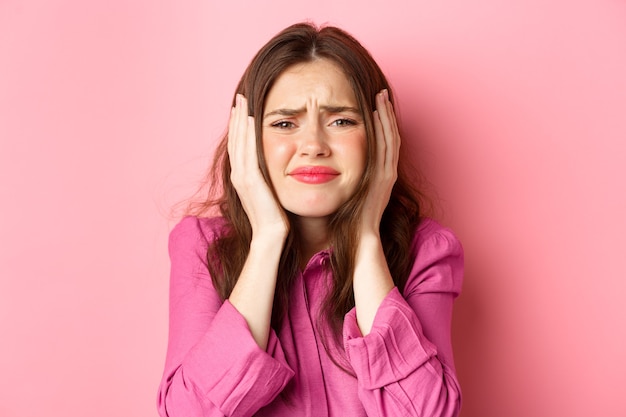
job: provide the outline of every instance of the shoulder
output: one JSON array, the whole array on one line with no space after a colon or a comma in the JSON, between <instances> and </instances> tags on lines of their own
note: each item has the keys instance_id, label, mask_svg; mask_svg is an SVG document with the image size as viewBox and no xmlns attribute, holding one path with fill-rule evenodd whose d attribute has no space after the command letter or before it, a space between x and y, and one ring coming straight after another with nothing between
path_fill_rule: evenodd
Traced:
<instances>
[{"instance_id":1,"label":"shoulder","mask_svg":"<svg viewBox=\"0 0 626 417\"><path fill-rule=\"evenodd\" d=\"M459 239L451 229L430 218L423 218L417 228L414 235L411 251L414 258L414 264L405 291L413 291L419 287L420 292L451 292L456 294L460 293L463 278L464 262L464 253L462 245Z\"/></svg>"},{"instance_id":2,"label":"shoulder","mask_svg":"<svg viewBox=\"0 0 626 417\"><path fill-rule=\"evenodd\" d=\"M186 216L179 221L169 234L169 247L170 251L177 248L190 246L195 247L200 246L206 248L210 242L217 240L224 232L226 228L226 219L219 217L213 217L209 218L192 216Z\"/></svg>"},{"instance_id":3,"label":"shoulder","mask_svg":"<svg viewBox=\"0 0 626 417\"><path fill-rule=\"evenodd\" d=\"M429 253L443 251L447 252L452 251L458 253L462 256L463 252L462 244L459 239L451 229L442 225L434 219L428 218L423 218L417 227L413 238L412 249L414 252L425 251Z\"/></svg>"}]
</instances>

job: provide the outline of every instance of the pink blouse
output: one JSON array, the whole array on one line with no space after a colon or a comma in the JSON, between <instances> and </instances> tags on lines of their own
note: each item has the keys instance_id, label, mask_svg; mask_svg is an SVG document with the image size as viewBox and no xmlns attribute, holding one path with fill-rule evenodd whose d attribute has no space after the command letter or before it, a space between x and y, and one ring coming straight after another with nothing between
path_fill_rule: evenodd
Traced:
<instances>
[{"instance_id":1,"label":"pink blouse","mask_svg":"<svg viewBox=\"0 0 626 417\"><path fill-rule=\"evenodd\" d=\"M266 351L260 349L254 340L244 319L228 301L221 301L214 288L206 264L207 243L214 240L223 222L219 219L185 217L170 234L171 279L170 296L170 334L164 374L158 396L158 412L164 417L235 416L421 416L457 416L460 408L460 390L454 367L450 334L453 300L460 292L463 273L463 252L460 243L450 230L429 219L422 221L413 240L414 264L403 293L395 287L380 305L370 333L363 338L358 328L354 308L345 315L343 330L343 346L332 349L330 355L351 373L346 372L334 364L322 344L322 335L317 325L327 273L324 266L330 256L326 250L316 254L297 278L292 289L288 314L280 329L272 330Z\"/></svg>"}]
</instances>

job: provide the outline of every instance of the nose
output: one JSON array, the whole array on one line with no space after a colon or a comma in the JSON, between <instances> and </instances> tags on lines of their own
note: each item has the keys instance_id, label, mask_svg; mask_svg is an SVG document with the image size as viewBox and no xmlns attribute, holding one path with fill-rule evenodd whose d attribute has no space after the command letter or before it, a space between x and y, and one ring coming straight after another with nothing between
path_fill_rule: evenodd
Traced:
<instances>
[{"instance_id":1,"label":"nose","mask_svg":"<svg viewBox=\"0 0 626 417\"><path fill-rule=\"evenodd\" d=\"M316 123L309 123L303 130L300 144L299 151L302 156L317 157L322 157L330 155L330 148L328 145L327 137L323 128Z\"/></svg>"}]
</instances>

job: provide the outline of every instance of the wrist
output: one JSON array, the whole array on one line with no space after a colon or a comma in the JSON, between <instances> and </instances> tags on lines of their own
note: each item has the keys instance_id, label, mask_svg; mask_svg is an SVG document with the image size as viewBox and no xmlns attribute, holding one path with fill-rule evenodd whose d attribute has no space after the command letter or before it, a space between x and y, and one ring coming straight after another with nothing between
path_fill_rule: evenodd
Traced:
<instances>
[{"instance_id":1,"label":"wrist","mask_svg":"<svg viewBox=\"0 0 626 417\"><path fill-rule=\"evenodd\" d=\"M257 250L261 253L270 254L274 252L280 254L286 240L287 235L287 231L283 231L277 228L278 229L270 229L253 233L250 245L251 252Z\"/></svg>"},{"instance_id":2,"label":"wrist","mask_svg":"<svg viewBox=\"0 0 626 417\"><path fill-rule=\"evenodd\" d=\"M375 250L382 249L382 244L378 230L361 230L359 236L358 243L357 252Z\"/></svg>"}]
</instances>

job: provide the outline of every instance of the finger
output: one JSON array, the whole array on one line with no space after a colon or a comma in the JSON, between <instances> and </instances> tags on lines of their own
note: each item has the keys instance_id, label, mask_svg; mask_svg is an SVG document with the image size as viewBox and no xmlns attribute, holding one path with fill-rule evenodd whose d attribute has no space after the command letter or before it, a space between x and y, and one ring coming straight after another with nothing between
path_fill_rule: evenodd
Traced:
<instances>
[{"instance_id":1,"label":"finger","mask_svg":"<svg viewBox=\"0 0 626 417\"><path fill-rule=\"evenodd\" d=\"M236 129L235 131L236 108L232 107L231 109L228 130L227 149L229 158L231 161L231 166L234 154L234 148Z\"/></svg>"},{"instance_id":2,"label":"finger","mask_svg":"<svg viewBox=\"0 0 626 417\"><path fill-rule=\"evenodd\" d=\"M238 130L241 161L242 165L246 170L246 172L253 172L258 169L258 161L256 149L256 139L254 125L254 118L248 115L248 110L247 99L240 95L239 124L239 130Z\"/></svg>"},{"instance_id":3,"label":"finger","mask_svg":"<svg viewBox=\"0 0 626 417\"><path fill-rule=\"evenodd\" d=\"M258 159L257 154L256 138L254 124L254 118L251 116L246 116L245 121L246 125L245 136L245 147L244 151L245 153L245 166L253 172L259 171Z\"/></svg>"},{"instance_id":4,"label":"finger","mask_svg":"<svg viewBox=\"0 0 626 417\"><path fill-rule=\"evenodd\" d=\"M399 136L395 113L393 109L393 106L389 99L388 90L384 90L383 93L386 111L386 115L384 127L387 127L388 139L388 150L387 159L388 167L392 169L396 168L399 148Z\"/></svg>"},{"instance_id":5,"label":"finger","mask_svg":"<svg viewBox=\"0 0 626 417\"><path fill-rule=\"evenodd\" d=\"M389 111L390 119L394 133L395 145L394 150L395 148L395 160L397 161L399 155L399 151L401 144L401 137L398 124L397 119L393 105L389 99L388 90L385 90L385 94L388 107Z\"/></svg>"},{"instance_id":6,"label":"finger","mask_svg":"<svg viewBox=\"0 0 626 417\"><path fill-rule=\"evenodd\" d=\"M388 152L386 153L385 164L387 168L395 170L397 166L397 162L399 157L400 137L396 118L392 103L390 102L387 90L382 90L379 105L380 111L380 117Z\"/></svg>"},{"instance_id":7,"label":"finger","mask_svg":"<svg viewBox=\"0 0 626 417\"><path fill-rule=\"evenodd\" d=\"M387 169L392 161L390 157L393 153L393 130L389 122L389 116L388 114L389 110L387 106L385 94L383 89L376 97L377 103L377 107L380 123L380 128L382 133L380 137L380 141L384 146L383 152L380 160L382 164L382 168Z\"/></svg>"},{"instance_id":8,"label":"finger","mask_svg":"<svg viewBox=\"0 0 626 417\"><path fill-rule=\"evenodd\" d=\"M241 173L245 173L247 166L246 144L247 140L247 100L242 95L238 94L236 100L233 137L232 144L232 160L235 168Z\"/></svg>"},{"instance_id":9,"label":"finger","mask_svg":"<svg viewBox=\"0 0 626 417\"><path fill-rule=\"evenodd\" d=\"M237 155L239 132L240 107L240 97L238 93L235 100L235 106L231 110L231 118L229 122L228 145L229 157L231 160L231 166L236 164L237 160Z\"/></svg>"},{"instance_id":10,"label":"finger","mask_svg":"<svg viewBox=\"0 0 626 417\"><path fill-rule=\"evenodd\" d=\"M376 163L377 169L382 169L382 164L384 164L384 158L385 148L384 141L385 143L384 133L381 120L380 119L380 112L376 109L373 114L375 135L376 153Z\"/></svg>"}]
</instances>

